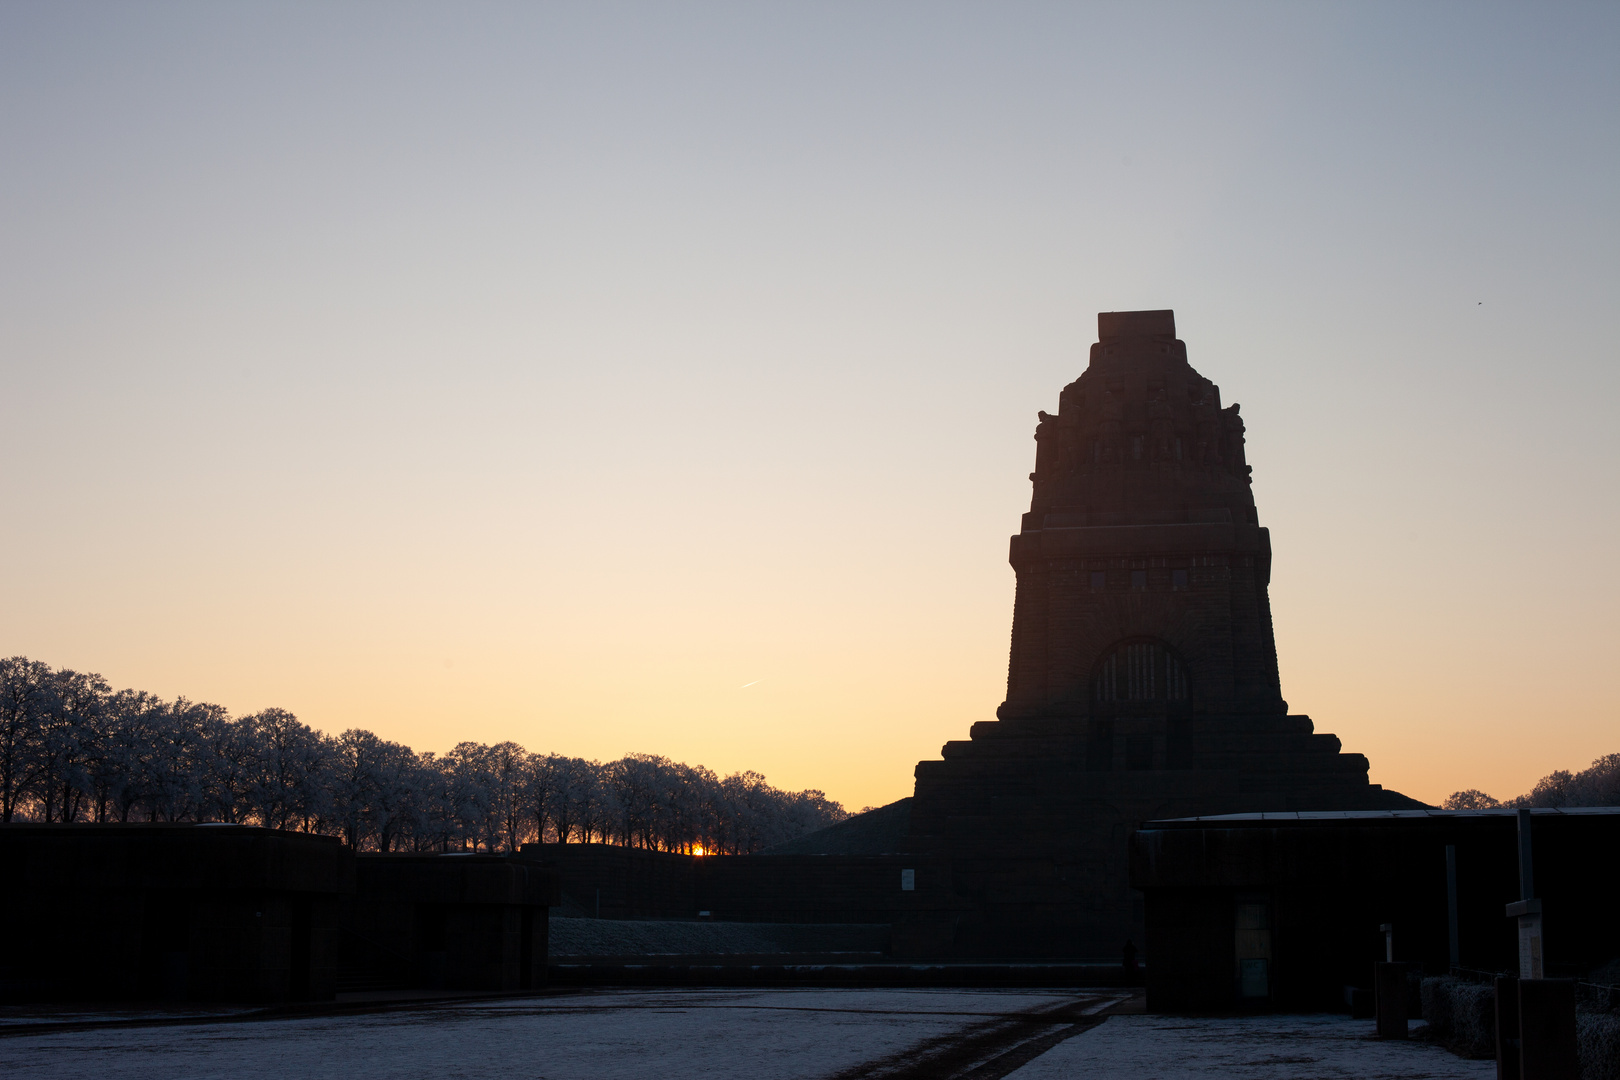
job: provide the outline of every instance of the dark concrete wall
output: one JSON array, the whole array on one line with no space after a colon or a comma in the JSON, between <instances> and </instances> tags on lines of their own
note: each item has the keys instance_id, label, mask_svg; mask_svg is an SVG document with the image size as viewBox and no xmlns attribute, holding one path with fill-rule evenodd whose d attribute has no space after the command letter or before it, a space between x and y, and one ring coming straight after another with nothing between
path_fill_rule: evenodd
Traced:
<instances>
[{"instance_id":1,"label":"dark concrete wall","mask_svg":"<svg viewBox=\"0 0 1620 1080\"><path fill-rule=\"evenodd\" d=\"M161 998L226 1001L279 1001L329 998L335 988L339 896L353 888L352 855L335 839L240 826L0 824L0 863L7 881L0 893L0 924L9 928L7 949L0 951L0 993L13 1000Z\"/></svg>"},{"instance_id":2,"label":"dark concrete wall","mask_svg":"<svg viewBox=\"0 0 1620 1080\"><path fill-rule=\"evenodd\" d=\"M694 919L706 910L714 920L779 923L889 923L896 954L907 956L938 956L948 952L965 905L952 891L948 862L928 855L803 855L689 856L602 845L528 844L522 853L557 875L565 909L572 914L595 916L599 891L603 918ZM913 870L914 890L902 889L902 870Z\"/></svg>"},{"instance_id":3,"label":"dark concrete wall","mask_svg":"<svg viewBox=\"0 0 1620 1080\"><path fill-rule=\"evenodd\" d=\"M7 947L0 951L0 997L10 1000L133 999L264 1002L331 999L344 977L431 988L519 990L544 984L548 914L555 892L551 875L529 861L493 856L356 856L335 838L233 825L52 825L0 824L0 924L8 928Z\"/></svg>"},{"instance_id":4,"label":"dark concrete wall","mask_svg":"<svg viewBox=\"0 0 1620 1080\"><path fill-rule=\"evenodd\" d=\"M557 882L559 914L616 919L694 919L699 909L695 880L697 857L603 844L523 844L521 854L554 873Z\"/></svg>"},{"instance_id":5,"label":"dark concrete wall","mask_svg":"<svg viewBox=\"0 0 1620 1080\"><path fill-rule=\"evenodd\" d=\"M489 855L358 855L356 862L356 889L344 912L344 956L348 969L376 974L402 986L436 989L513 991L537 988L545 982L548 912L555 898L554 877L531 860Z\"/></svg>"}]
</instances>

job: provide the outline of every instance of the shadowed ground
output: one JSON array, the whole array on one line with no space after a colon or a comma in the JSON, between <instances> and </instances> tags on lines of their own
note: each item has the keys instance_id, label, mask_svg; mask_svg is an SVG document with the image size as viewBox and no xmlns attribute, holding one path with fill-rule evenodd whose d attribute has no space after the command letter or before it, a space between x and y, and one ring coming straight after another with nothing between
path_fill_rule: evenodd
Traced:
<instances>
[{"instance_id":1,"label":"shadowed ground","mask_svg":"<svg viewBox=\"0 0 1620 1080\"><path fill-rule=\"evenodd\" d=\"M1110 1080L1189 1080L1212 1077L1252 1080L1337 1080L1495 1080L1495 1061L1465 1060L1424 1041L1379 1041L1374 1037L1373 1022L1329 1015L1194 1018L1136 1015L1114 1016L1081 1039L1063 1043L1009 1075L1011 1080L1077 1080L1082 1077L1106 1077Z\"/></svg>"}]
</instances>

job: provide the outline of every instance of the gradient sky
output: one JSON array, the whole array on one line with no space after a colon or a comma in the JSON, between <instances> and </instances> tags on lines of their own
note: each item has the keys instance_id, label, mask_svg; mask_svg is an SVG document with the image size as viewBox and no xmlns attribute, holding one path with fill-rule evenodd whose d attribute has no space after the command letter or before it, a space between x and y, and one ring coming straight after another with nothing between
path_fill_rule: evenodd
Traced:
<instances>
[{"instance_id":1,"label":"gradient sky","mask_svg":"<svg viewBox=\"0 0 1620 1080\"><path fill-rule=\"evenodd\" d=\"M1027 506L1035 419L1084 368L1098 310L1173 307L1193 365L1244 408L1257 501L1276 553L1271 594L1286 698L1372 762L1372 779L1432 802L1463 786L1511 797L1548 772L1619 750L1620 374L1620 5L1444 4L89 4L9 2L0 14L0 650L245 712L278 704L327 732L359 725L426 750L473 738L605 759L637 750L818 789L856 809L910 793L912 769L1003 700L1013 584L1006 543Z\"/></svg>"}]
</instances>

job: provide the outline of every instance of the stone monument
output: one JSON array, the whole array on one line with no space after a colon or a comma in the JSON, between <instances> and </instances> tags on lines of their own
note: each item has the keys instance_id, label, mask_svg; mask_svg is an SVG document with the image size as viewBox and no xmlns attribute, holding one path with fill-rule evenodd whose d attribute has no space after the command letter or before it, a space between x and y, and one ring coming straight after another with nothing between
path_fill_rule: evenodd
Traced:
<instances>
[{"instance_id":1,"label":"stone monument","mask_svg":"<svg viewBox=\"0 0 1620 1080\"><path fill-rule=\"evenodd\" d=\"M1422 805L1368 782L1368 761L1287 708L1281 694L1268 594L1272 549L1254 503L1238 405L1222 406L1219 388L1191 367L1171 310L1101 313L1087 371L1062 390L1056 415L1040 412L1031 507L1010 547L1017 578L1007 695L996 720L976 723L968 740L946 743L940 760L919 763L907 847L948 857L955 891L973 906L955 933L958 954L1013 957L1119 957L1128 942L1143 943L1142 899L1127 886L1127 840L1139 823L1151 819L1259 811L1394 809Z\"/></svg>"}]
</instances>

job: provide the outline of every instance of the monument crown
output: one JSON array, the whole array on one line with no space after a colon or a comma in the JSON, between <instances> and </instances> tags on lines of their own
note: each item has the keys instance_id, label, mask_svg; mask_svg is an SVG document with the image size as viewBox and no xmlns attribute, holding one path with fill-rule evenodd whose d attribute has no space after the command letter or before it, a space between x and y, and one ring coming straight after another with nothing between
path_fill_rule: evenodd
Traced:
<instances>
[{"instance_id":1,"label":"monument crown","mask_svg":"<svg viewBox=\"0 0 1620 1080\"><path fill-rule=\"evenodd\" d=\"M1104 312L1098 314L1098 334L1100 342L1129 337L1175 337L1174 310L1159 310L1118 312Z\"/></svg>"}]
</instances>

